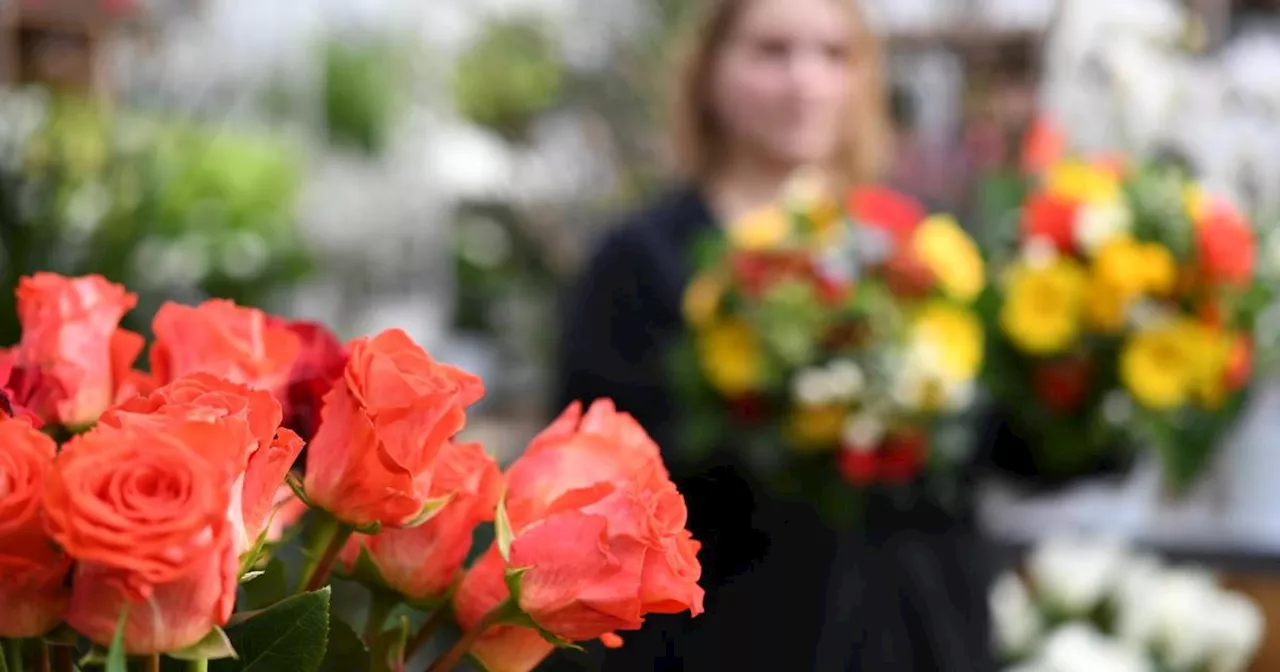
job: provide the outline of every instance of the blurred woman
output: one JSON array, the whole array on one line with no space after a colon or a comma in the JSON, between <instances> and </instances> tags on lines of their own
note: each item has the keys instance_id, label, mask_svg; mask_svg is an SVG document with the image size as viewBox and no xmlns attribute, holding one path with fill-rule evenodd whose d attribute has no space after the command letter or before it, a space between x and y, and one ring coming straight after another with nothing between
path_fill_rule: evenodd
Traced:
<instances>
[{"instance_id":1,"label":"blurred woman","mask_svg":"<svg viewBox=\"0 0 1280 672\"><path fill-rule=\"evenodd\" d=\"M707 613L693 620L685 616L653 617L639 633L624 633L625 647L587 659L569 653L547 664L553 669L574 669L574 663L603 670L810 670L821 666L873 670L965 670L928 659L913 667L882 666L852 643L864 639L869 656L885 650L878 629L867 638L850 630L864 627L841 615L842 623L827 623L829 634L849 645L815 660L820 631L837 611L825 603L836 539L806 507L775 501L732 460L693 464L682 459L678 438L682 419L666 380L666 347L683 333L680 302L691 273L692 243L777 198L785 182L799 169L818 173L834 188L874 180L882 173L889 138L878 46L853 0L714 0L708 3L675 93L673 129L684 181L606 235L568 299L561 347L558 409L570 401L612 397L620 408L633 414L657 440L689 506L689 527L701 542ZM933 647L936 631L918 628L908 646ZM900 610L891 596L886 604L857 604L856 611ZM963 655L951 646L946 655Z\"/></svg>"}]
</instances>

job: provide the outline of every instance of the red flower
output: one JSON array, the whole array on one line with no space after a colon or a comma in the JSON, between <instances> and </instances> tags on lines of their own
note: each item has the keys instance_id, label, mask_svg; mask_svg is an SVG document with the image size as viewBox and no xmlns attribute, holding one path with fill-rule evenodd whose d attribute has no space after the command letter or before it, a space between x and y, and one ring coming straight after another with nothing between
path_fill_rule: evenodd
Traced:
<instances>
[{"instance_id":1,"label":"red flower","mask_svg":"<svg viewBox=\"0 0 1280 672\"><path fill-rule=\"evenodd\" d=\"M1256 254L1254 234L1248 223L1235 208L1227 204L1219 202L1210 204L1195 230L1199 268L1205 280L1211 284L1239 286L1246 284L1252 279Z\"/></svg>"},{"instance_id":2,"label":"red flower","mask_svg":"<svg viewBox=\"0 0 1280 672\"><path fill-rule=\"evenodd\" d=\"M1240 335L1235 338L1228 357L1228 363L1225 375L1225 385L1227 389L1232 391L1241 389L1249 382L1253 369L1253 343L1247 336Z\"/></svg>"},{"instance_id":3,"label":"red flower","mask_svg":"<svg viewBox=\"0 0 1280 672\"><path fill-rule=\"evenodd\" d=\"M36 428L43 427L43 422L33 409L47 406L56 402L61 396L61 386L55 379L45 376L38 366L17 366L12 351L0 351L0 412L10 417L20 417L28 419Z\"/></svg>"},{"instance_id":4,"label":"red flower","mask_svg":"<svg viewBox=\"0 0 1280 672\"><path fill-rule=\"evenodd\" d=\"M730 412L736 420L746 425L751 426L757 425L766 417L768 410L768 402L763 396L756 394L749 394L729 401Z\"/></svg>"},{"instance_id":5,"label":"red flower","mask_svg":"<svg viewBox=\"0 0 1280 672\"><path fill-rule=\"evenodd\" d=\"M905 431L890 436L878 447L870 450L846 448L839 453L837 465L844 477L855 486L865 486L875 483L904 484L914 479L922 472L927 459L928 437L923 432Z\"/></svg>"},{"instance_id":6,"label":"red flower","mask_svg":"<svg viewBox=\"0 0 1280 672\"><path fill-rule=\"evenodd\" d=\"M308 441L314 436L319 426L323 398L341 377L349 357L347 349L327 327L319 323L303 321L289 321L270 316L268 323L272 328L283 327L293 332L298 338L301 348L293 365L284 398L280 399L285 415L284 425Z\"/></svg>"},{"instance_id":7,"label":"red flower","mask_svg":"<svg viewBox=\"0 0 1280 672\"><path fill-rule=\"evenodd\" d=\"M926 212L922 205L910 197L886 188L874 186L856 188L850 191L847 197L847 206L849 214L861 225L880 230L888 233L896 245L906 245L918 224L926 217Z\"/></svg>"},{"instance_id":8,"label":"red flower","mask_svg":"<svg viewBox=\"0 0 1280 672\"><path fill-rule=\"evenodd\" d=\"M1031 196L1025 204L1022 219L1023 241L1039 237L1051 241L1058 250L1065 253L1070 253L1074 247L1074 227L1078 205L1069 201L1042 193L1038 193Z\"/></svg>"},{"instance_id":9,"label":"red flower","mask_svg":"<svg viewBox=\"0 0 1280 672\"><path fill-rule=\"evenodd\" d=\"M935 285L935 277L931 270L926 266L908 249L904 248L888 260L883 269L886 282L892 292L897 296L905 298L911 298L922 297L930 292Z\"/></svg>"},{"instance_id":10,"label":"red flower","mask_svg":"<svg viewBox=\"0 0 1280 672\"><path fill-rule=\"evenodd\" d=\"M1047 408L1055 412L1066 413L1074 411L1085 401L1091 381L1091 368L1087 359L1080 357L1074 357L1042 363L1033 369L1033 383L1035 391Z\"/></svg>"}]
</instances>

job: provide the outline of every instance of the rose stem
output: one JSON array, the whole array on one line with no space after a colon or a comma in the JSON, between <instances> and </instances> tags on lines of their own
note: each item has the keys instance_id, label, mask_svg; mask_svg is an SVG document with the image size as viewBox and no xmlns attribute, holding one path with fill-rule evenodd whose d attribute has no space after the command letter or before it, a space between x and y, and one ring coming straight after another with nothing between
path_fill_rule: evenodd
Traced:
<instances>
[{"instance_id":1,"label":"rose stem","mask_svg":"<svg viewBox=\"0 0 1280 672\"><path fill-rule=\"evenodd\" d=\"M49 646L42 641L37 639L32 641L36 648L36 668L37 672L51 672Z\"/></svg>"},{"instance_id":2,"label":"rose stem","mask_svg":"<svg viewBox=\"0 0 1280 672\"><path fill-rule=\"evenodd\" d=\"M142 657L142 668L143 672L159 672L160 668L160 654L157 653Z\"/></svg>"},{"instance_id":3,"label":"rose stem","mask_svg":"<svg viewBox=\"0 0 1280 672\"><path fill-rule=\"evenodd\" d=\"M325 585L339 554L354 530L351 526L342 523L325 512L319 523L312 549L323 547L323 551L318 554L318 559L313 561L309 560L303 568L300 592L309 592L317 590Z\"/></svg>"},{"instance_id":4,"label":"rose stem","mask_svg":"<svg viewBox=\"0 0 1280 672\"><path fill-rule=\"evenodd\" d=\"M208 664L208 659L201 658L201 659L189 661L188 668L192 672L208 672L209 667Z\"/></svg>"},{"instance_id":5,"label":"rose stem","mask_svg":"<svg viewBox=\"0 0 1280 672\"><path fill-rule=\"evenodd\" d=\"M364 636L365 642L372 647L375 638L382 632L387 619L400 600L386 591L375 589L371 593L371 598L365 625Z\"/></svg>"},{"instance_id":6,"label":"rose stem","mask_svg":"<svg viewBox=\"0 0 1280 672\"><path fill-rule=\"evenodd\" d=\"M426 672L446 672L453 669L469 651L477 640L490 628L517 612L517 607L513 601L508 598L488 612L475 626L464 633L463 637L456 642L445 654L429 666Z\"/></svg>"},{"instance_id":7,"label":"rose stem","mask_svg":"<svg viewBox=\"0 0 1280 672\"><path fill-rule=\"evenodd\" d=\"M408 659L419 649L427 643L438 629L448 619L449 611L446 607L439 607L415 634L405 647L405 658Z\"/></svg>"},{"instance_id":8,"label":"rose stem","mask_svg":"<svg viewBox=\"0 0 1280 672\"><path fill-rule=\"evenodd\" d=\"M54 672L74 672L74 650L72 647L56 645L51 647L52 651L52 663Z\"/></svg>"},{"instance_id":9,"label":"rose stem","mask_svg":"<svg viewBox=\"0 0 1280 672\"><path fill-rule=\"evenodd\" d=\"M6 661L9 672L22 672L25 668L22 653L22 644L21 640L15 639L2 640L2 642Z\"/></svg>"}]
</instances>

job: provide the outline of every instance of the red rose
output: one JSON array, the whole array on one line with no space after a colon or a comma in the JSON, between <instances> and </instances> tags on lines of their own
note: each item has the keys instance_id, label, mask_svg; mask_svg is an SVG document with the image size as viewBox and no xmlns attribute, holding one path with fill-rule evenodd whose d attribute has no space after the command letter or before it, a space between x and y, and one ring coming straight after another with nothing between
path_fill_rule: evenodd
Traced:
<instances>
[{"instance_id":1,"label":"red rose","mask_svg":"<svg viewBox=\"0 0 1280 672\"><path fill-rule=\"evenodd\" d=\"M847 196L847 206L849 214L858 224L883 231L889 235L895 246L906 246L916 228L925 218L927 213L922 205L914 199L893 190L877 186L866 186L852 189Z\"/></svg>"},{"instance_id":2,"label":"red rose","mask_svg":"<svg viewBox=\"0 0 1280 672\"><path fill-rule=\"evenodd\" d=\"M1023 209L1022 218L1023 241L1040 238L1050 241L1061 253L1071 253L1075 246L1074 228L1079 206L1072 202L1044 193L1036 193L1029 197Z\"/></svg>"},{"instance_id":3,"label":"red rose","mask_svg":"<svg viewBox=\"0 0 1280 672\"><path fill-rule=\"evenodd\" d=\"M928 437L924 433L909 431L891 435L880 445L869 450L848 446L841 450L836 463L844 477L854 486L864 486L876 483L905 484L916 478L923 471L928 455Z\"/></svg>"},{"instance_id":4,"label":"red rose","mask_svg":"<svg viewBox=\"0 0 1280 672\"><path fill-rule=\"evenodd\" d=\"M1087 359L1073 357L1040 363L1033 366L1033 385L1036 393L1048 409L1059 413L1068 413L1078 409L1086 399L1091 382L1091 368Z\"/></svg>"},{"instance_id":5,"label":"red rose","mask_svg":"<svg viewBox=\"0 0 1280 672\"><path fill-rule=\"evenodd\" d=\"M327 327L319 323L300 321L286 321L279 318L271 318L269 322L273 327L283 326L297 336L300 344L300 350L293 364L285 394L280 400L285 412L284 425L308 440L313 437L320 424L320 413L324 397L341 377L349 356L344 346Z\"/></svg>"},{"instance_id":6,"label":"red rose","mask_svg":"<svg viewBox=\"0 0 1280 672\"><path fill-rule=\"evenodd\" d=\"M1243 286L1253 279L1256 252L1254 234L1249 224L1235 208L1223 203L1211 203L1195 230L1199 270L1206 281L1211 284Z\"/></svg>"}]
</instances>

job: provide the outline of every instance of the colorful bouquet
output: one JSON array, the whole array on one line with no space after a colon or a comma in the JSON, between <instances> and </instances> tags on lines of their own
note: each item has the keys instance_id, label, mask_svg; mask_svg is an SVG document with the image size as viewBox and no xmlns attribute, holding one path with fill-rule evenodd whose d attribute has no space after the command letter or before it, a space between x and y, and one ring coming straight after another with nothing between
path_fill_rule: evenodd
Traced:
<instances>
[{"instance_id":1,"label":"colorful bouquet","mask_svg":"<svg viewBox=\"0 0 1280 672\"><path fill-rule=\"evenodd\" d=\"M687 427L684 448L699 454L718 448L739 452L778 484L817 499L834 514L854 510L849 497L867 489L919 482L930 463L944 467L955 461L938 449L938 422L963 412L971 402L983 352L983 326L970 306L984 288L984 264L973 241L950 217L928 216L921 206L901 194L879 187L854 188L841 203L799 180L783 200L727 225L728 236L714 236L702 246L697 272L686 292L684 309L691 337L676 349L675 371Z\"/></svg>"},{"instance_id":2,"label":"colorful bouquet","mask_svg":"<svg viewBox=\"0 0 1280 672\"><path fill-rule=\"evenodd\" d=\"M1017 254L1003 261L984 305L989 325L988 386L1004 409L1013 433L1026 442L1040 471L1068 476L1089 471L1110 453L1153 444L1163 457L1167 483L1177 492L1189 486L1206 465L1215 446L1240 409L1252 376L1253 328L1256 315L1269 301L1267 285L1255 277L1255 235L1248 220L1231 204L1174 171L1157 168L1134 169L1114 163L1067 160L1052 164L1033 184L1023 202Z\"/></svg>"},{"instance_id":3,"label":"colorful bouquet","mask_svg":"<svg viewBox=\"0 0 1280 672\"><path fill-rule=\"evenodd\" d=\"M478 444L454 442L470 406L485 394L479 378L434 360L400 330L390 330L343 346L321 325L287 322L221 299L193 307L167 303L154 318L149 375L133 369L144 339L117 326L137 298L98 276L75 278L40 273L24 279L17 291L22 340L0 358L0 636L4 651L0 669L65 671L102 665L110 672L178 666L196 670L400 670L441 624L455 618L464 633L429 670L449 670L467 653L490 671L531 670L558 645L597 638L618 646L616 631L639 629L646 614L702 611L697 543L685 529L686 505L668 476L656 446L634 420L605 401L566 410L504 474ZM368 619L356 630L330 611L330 577L336 573L369 587ZM494 520L496 543L469 569L463 569L477 526ZM304 472L290 472L306 442Z\"/></svg>"},{"instance_id":4,"label":"colorful bouquet","mask_svg":"<svg viewBox=\"0 0 1280 672\"><path fill-rule=\"evenodd\" d=\"M1011 572L999 578L989 593L996 653L1012 672L1245 672L1261 644L1265 621L1259 608L1244 595L1221 588L1212 575L1200 569L1167 566L1154 556L1139 554L1119 544L1106 541L1058 538L1039 545L1029 556L1023 577Z\"/></svg>"}]
</instances>

